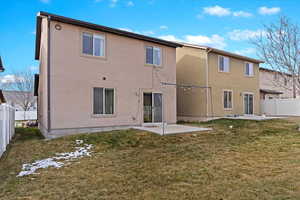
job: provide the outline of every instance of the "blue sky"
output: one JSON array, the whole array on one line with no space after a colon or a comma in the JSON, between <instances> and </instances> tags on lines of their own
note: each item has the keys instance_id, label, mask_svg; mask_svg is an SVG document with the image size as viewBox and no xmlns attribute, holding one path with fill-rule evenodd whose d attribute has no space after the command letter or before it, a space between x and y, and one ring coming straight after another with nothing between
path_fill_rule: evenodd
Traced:
<instances>
[{"instance_id":1,"label":"blue sky","mask_svg":"<svg viewBox=\"0 0 300 200\"><path fill-rule=\"evenodd\" d=\"M206 45L227 50L248 56L255 57L255 50L247 40L262 31L262 23L268 23L275 20L281 15L287 15L293 22L297 23L300 19L299 7L300 3L298 0L253 0L249 1L235 0L0 0L0 28L0 54L7 70L2 75L9 75L12 71L29 70L36 71L39 63L34 60L35 24L35 17L38 11L43 11L91 22L107 26L128 30L139 33L171 40L177 40Z\"/></svg>"}]
</instances>

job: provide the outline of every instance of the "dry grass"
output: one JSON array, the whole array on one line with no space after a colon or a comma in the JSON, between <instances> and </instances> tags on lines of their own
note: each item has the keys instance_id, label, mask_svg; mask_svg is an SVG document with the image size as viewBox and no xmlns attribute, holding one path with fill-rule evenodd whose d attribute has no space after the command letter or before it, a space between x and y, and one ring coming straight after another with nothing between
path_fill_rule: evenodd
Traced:
<instances>
[{"instance_id":1,"label":"dry grass","mask_svg":"<svg viewBox=\"0 0 300 200\"><path fill-rule=\"evenodd\" d=\"M28 130L18 129L17 137L6 154L0 161L0 199L131 199L144 199L148 200L163 199L202 199L209 200L272 199L276 200L293 199L300 199L300 133L296 130L298 125L295 120L276 120L261 122L238 120L218 120L207 123L195 123L190 125L213 127L214 131L162 137L154 134L134 130L74 136L47 141L41 139L38 133L34 129ZM16 178L22 164L51 156L58 152L72 151L75 139L82 139L89 143L95 144L93 157L84 158L60 169L51 168L40 170L40 174L21 178ZM232 130L228 127L233 124Z\"/></svg>"}]
</instances>

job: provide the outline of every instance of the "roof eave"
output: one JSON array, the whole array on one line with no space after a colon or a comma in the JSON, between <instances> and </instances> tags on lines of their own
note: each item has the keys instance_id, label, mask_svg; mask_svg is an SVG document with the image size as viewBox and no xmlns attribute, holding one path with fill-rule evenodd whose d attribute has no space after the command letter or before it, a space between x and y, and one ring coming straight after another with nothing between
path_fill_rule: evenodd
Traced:
<instances>
[{"instance_id":1,"label":"roof eave","mask_svg":"<svg viewBox=\"0 0 300 200\"><path fill-rule=\"evenodd\" d=\"M51 20L72 25L79 26L90 29L95 30L106 32L126 37L142 40L159 44L175 48L184 46L181 44L156 38L138 34L130 32L104 26L91 23L74 19L61 16L44 12L40 11L42 12L39 12L37 17L36 34L36 44L35 59L38 60L39 58L40 51L41 29L41 18L42 16L51 18Z\"/></svg>"},{"instance_id":2,"label":"roof eave","mask_svg":"<svg viewBox=\"0 0 300 200\"><path fill-rule=\"evenodd\" d=\"M279 91L272 90L266 89L260 89L260 92L270 94L283 94L283 92Z\"/></svg>"},{"instance_id":3,"label":"roof eave","mask_svg":"<svg viewBox=\"0 0 300 200\"><path fill-rule=\"evenodd\" d=\"M40 53L40 49L41 35L41 25L42 19L39 13L36 18L36 33L35 48L35 59L38 60L39 60Z\"/></svg>"},{"instance_id":4,"label":"roof eave","mask_svg":"<svg viewBox=\"0 0 300 200\"><path fill-rule=\"evenodd\" d=\"M260 64L260 63L264 63L264 61L255 59L253 58L248 57L244 56L229 52L214 48L208 47L209 50L211 50L211 52L219 53L220 54L225 55L236 58L243 60L252 62Z\"/></svg>"},{"instance_id":5,"label":"roof eave","mask_svg":"<svg viewBox=\"0 0 300 200\"><path fill-rule=\"evenodd\" d=\"M252 62L257 63L264 63L264 61L255 59L253 58L251 58L237 54L222 50L206 46L202 45L199 45L187 43L182 42L181 44L184 46L195 48L206 50L210 52L218 53L219 54L225 55L236 58L243 60Z\"/></svg>"}]
</instances>

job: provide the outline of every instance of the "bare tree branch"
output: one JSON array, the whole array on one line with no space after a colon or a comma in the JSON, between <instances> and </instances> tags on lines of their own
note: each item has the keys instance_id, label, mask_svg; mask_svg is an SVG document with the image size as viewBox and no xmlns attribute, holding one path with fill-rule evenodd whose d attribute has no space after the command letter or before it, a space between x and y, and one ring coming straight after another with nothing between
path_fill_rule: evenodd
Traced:
<instances>
[{"instance_id":1,"label":"bare tree branch","mask_svg":"<svg viewBox=\"0 0 300 200\"><path fill-rule=\"evenodd\" d=\"M4 83L2 83L2 88L6 90L13 91L15 91L8 94L10 99L12 99L15 104L17 104L22 107L23 111L28 111L35 103L35 99L33 95L34 83L34 76L32 72L30 71L25 71L23 72L16 72L11 75L12 79Z\"/></svg>"},{"instance_id":2,"label":"bare tree branch","mask_svg":"<svg viewBox=\"0 0 300 200\"><path fill-rule=\"evenodd\" d=\"M251 43L256 47L259 58L265 61L273 70L278 71L279 78L283 78L285 81L273 81L274 85L290 89L285 83L291 81L292 85L293 97L296 98L297 94L300 94L300 56L299 52L300 42L300 30L298 25L291 23L289 19L283 16L279 20L275 22L270 24L264 25L264 32L259 36L252 40Z\"/></svg>"}]
</instances>

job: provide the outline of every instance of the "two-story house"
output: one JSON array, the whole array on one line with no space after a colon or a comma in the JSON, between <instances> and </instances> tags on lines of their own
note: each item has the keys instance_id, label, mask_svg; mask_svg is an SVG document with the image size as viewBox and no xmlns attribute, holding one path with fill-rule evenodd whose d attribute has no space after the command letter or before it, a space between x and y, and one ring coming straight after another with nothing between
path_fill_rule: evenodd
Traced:
<instances>
[{"instance_id":1,"label":"two-story house","mask_svg":"<svg viewBox=\"0 0 300 200\"><path fill-rule=\"evenodd\" d=\"M183 44L185 47L177 49L177 84L183 86L187 85L190 87L178 87L177 94L177 110L179 119L192 120L196 120L209 117L220 117L234 115L245 115L260 114L259 95L259 65L262 61L221 50L214 48L189 44Z\"/></svg>"},{"instance_id":2,"label":"two-story house","mask_svg":"<svg viewBox=\"0 0 300 200\"><path fill-rule=\"evenodd\" d=\"M176 123L176 88L163 86L162 82L176 83L176 48L183 46L176 43L90 23L48 13L40 12L37 17L36 42L36 59L40 61L40 74L38 78L38 116L39 126L42 132L49 137L54 137L71 133L82 133L125 128L146 123L154 123L159 122Z\"/></svg>"},{"instance_id":3,"label":"two-story house","mask_svg":"<svg viewBox=\"0 0 300 200\"><path fill-rule=\"evenodd\" d=\"M285 98L293 98L293 84L292 77L290 74L279 72L275 70L264 68L260 68L260 98L263 99ZM299 96L299 92L297 92L296 95Z\"/></svg>"}]
</instances>

